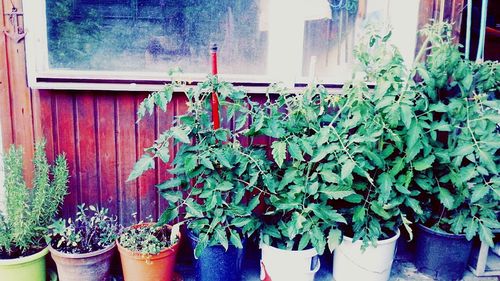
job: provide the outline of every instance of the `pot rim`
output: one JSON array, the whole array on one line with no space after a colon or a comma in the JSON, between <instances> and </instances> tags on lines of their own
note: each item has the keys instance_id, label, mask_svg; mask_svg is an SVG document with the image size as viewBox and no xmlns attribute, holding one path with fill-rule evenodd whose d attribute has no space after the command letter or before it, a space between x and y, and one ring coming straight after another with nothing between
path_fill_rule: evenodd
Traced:
<instances>
[{"instance_id":1,"label":"pot rim","mask_svg":"<svg viewBox=\"0 0 500 281\"><path fill-rule=\"evenodd\" d=\"M269 248L273 250L274 251L280 252L284 254L286 253L291 254L309 254L319 255L314 247L302 250L287 250L278 248L261 242L259 245L259 248L263 249L264 248Z\"/></svg>"},{"instance_id":2,"label":"pot rim","mask_svg":"<svg viewBox=\"0 0 500 281\"><path fill-rule=\"evenodd\" d=\"M442 231L436 231L420 223L418 223L417 226L419 229L436 236L445 237L451 239L466 239L466 235L464 234L458 234L450 233Z\"/></svg>"},{"instance_id":3,"label":"pot rim","mask_svg":"<svg viewBox=\"0 0 500 281\"><path fill-rule=\"evenodd\" d=\"M119 238L117 238L116 243L119 253L123 254L138 260L157 260L176 252L179 247L181 239L181 232L178 233L178 238L177 242L169 247L162 249L159 253L155 254L142 254L139 252L130 250L126 248L119 243ZM144 222L146 223L141 223L130 226L134 228L138 228L155 224L154 222ZM173 226L166 224L167 228L171 229Z\"/></svg>"},{"instance_id":4,"label":"pot rim","mask_svg":"<svg viewBox=\"0 0 500 281\"><path fill-rule=\"evenodd\" d=\"M31 262L43 257L48 254L49 250L48 251L48 247L46 247L34 254L17 258L11 259L0 259L0 266L5 266L22 264Z\"/></svg>"},{"instance_id":5,"label":"pot rim","mask_svg":"<svg viewBox=\"0 0 500 281\"><path fill-rule=\"evenodd\" d=\"M106 248L91 252L87 253L71 253L73 254L63 252L53 248L50 244L48 248L52 256L55 256L63 258L72 259L81 259L94 257L105 253L112 250L116 247L116 242L114 241L109 245Z\"/></svg>"},{"instance_id":6,"label":"pot rim","mask_svg":"<svg viewBox=\"0 0 500 281\"><path fill-rule=\"evenodd\" d=\"M398 229L397 228L396 234L393 236L389 238L381 240L377 240L377 246L387 244L393 243L395 241L400 237L401 231ZM343 235L343 239L344 239L347 241L352 242L353 238L345 235ZM362 242L360 239L353 243L360 243Z\"/></svg>"}]
</instances>

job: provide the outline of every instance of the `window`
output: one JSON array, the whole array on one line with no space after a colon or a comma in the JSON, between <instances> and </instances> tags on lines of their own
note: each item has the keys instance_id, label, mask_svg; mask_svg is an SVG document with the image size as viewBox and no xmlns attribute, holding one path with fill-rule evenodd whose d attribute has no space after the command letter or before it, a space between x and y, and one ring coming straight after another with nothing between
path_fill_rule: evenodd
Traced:
<instances>
[{"instance_id":1,"label":"window","mask_svg":"<svg viewBox=\"0 0 500 281\"><path fill-rule=\"evenodd\" d=\"M352 51L358 37L364 33L367 24L386 22L394 27L393 40L408 61L413 57L420 0L184 0L47 0L43 1L25 1L25 7L27 30L32 30L27 37L27 49L30 86L37 88L77 88L81 86L114 89L103 84L124 85L117 88L138 89L145 85L153 86L168 78L166 72L170 69L180 67L188 79L199 79L209 72L209 46L215 42L219 47L219 71L224 79L245 84L281 81L292 83L307 83L313 76L325 83L343 83L352 66Z\"/></svg>"}]
</instances>

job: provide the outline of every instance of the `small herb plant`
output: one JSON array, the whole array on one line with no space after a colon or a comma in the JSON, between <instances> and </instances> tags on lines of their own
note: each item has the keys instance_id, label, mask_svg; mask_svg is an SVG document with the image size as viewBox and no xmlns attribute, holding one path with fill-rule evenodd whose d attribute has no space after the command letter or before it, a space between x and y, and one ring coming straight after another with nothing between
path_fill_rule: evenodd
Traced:
<instances>
[{"instance_id":1,"label":"small herb plant","mask_svg":"<svg viewBox=\"0 0 500 281\"><path fill-rule=\"evenodd\" d=\"M464 59L458 45L452 42L450 25L445 23L437 23L422 30L428 39L425 46L429 53L425 61L418 65L417 69L420 80L418 84L419 95L417 105L413 110L418 120L412 131L418 160L412 167L417 172L413 183L421 192L418 198L424 211L415 212L416 219L435 230L458 234L465 234L469 240L479 234L479 238L493 247L493 237L492 230L500 228L498 219L500 192L500 178L498 174L500 162L500 133L499 129L500 113L499 93L500 89L500 63L491 61L475 63Z\"/></svg>"},{"instance_id":2,"label":"small herb plant","mask_svg":"<svg viewBox=\"0 0 500 281\"><path fill-rule=\"evenodd\" d=\"M49 226L49 235L51 246L55 249L64 253L77 254L89 253L103 249L113 244L118 237L119 229L116 219L107 215L108 209L104 208L100 209L92 205L88 207L84 205L79 205L77 214L75 219L59 219Z\"/></svg>"},{"instance_id":3,"label":"small herb plant","mask_svg":"<svg viewBox=\"0 0 500 281\"><path fill-rule=\"evenodd\" d=\"M175 226L171 229L166 225L160 226L154 223L139 223L138 225L125 228L123 230L119 237L119 242L121 246L131 251L136 252L146 257L160 253L163 250L172 246L178 242L179 225Z\"/></svg>"},{"instance_id":4,"label":"small herb plant","mask_svg":"<svg viewBox=\"0 0 500 281\"><path fill-rule=\"evenodd\" d=\"M256 231L260 226L260 222L253 212L260 202L263 191L260 187L267 163L265 151L252 146L250 138L250 147L244 147L240 141L243 128L247 122L251 109L247 108L256 105L247 94L228 83L217 81L216 77L210 76L207 80L191 88L187 88L184 83L175 80L162 91L153 93L142 102L138 111L139 120L147 113L152 113L155 106L165 111L175 89L184 88L188 107L186 113L175 116L171 128L162 133L150 148L146 149L144 154L134 167L129 180L135 179L145 171L154 167L155 157L166 163L170 160L169 150L171 145L180 145L172 164L173 168L168 171L173 177L157 186L160 193L170 203L159 219L159 224L164 224L179 216L184 217L188 227L199 239L194 253L197 258L206 246L221 245L227 249L230 244L242 249L242 240ZM215 130L212 125L210 97L213 90L217 93L221 109L221 128ZM253 198L245 198L251 193Z\"/></svg>"},{"instance_id":5,"label":"small herb plant","mask_svg":"<svg viewBox=\"0 0 500 281\"><path fill-rule=\"evenodd\" d=\"M261 241L265 244L288 250L302 250L313 246L320 255L324 252L327 244L332 251L340 241L341 234L338 226L347 222L337 211L336 205L338 200L354 195L354 191L350 186L338 184L341 180L340 176L332 172L333 167L339 164L332 158L334 151L339 149L338 144L329 142L332 133L327 125L335 118L336 101L337 97L329 94L324 87L311 86L301 93L292 93L277 84L269 90L278 96L267 95L267 101L259 108L255 108L251 124L245 133L250 136L267 136L274 139L270 149L274 162L271 173L267 173L263 177L266 189L266 210L262 216Z\"/></svg>"},{"instance_id":6,"label":"small herb plant","mask_svg":"<svg viewBox=\"0 0 500 281\"><path fill-rule=\"evenodd\" d=\"M48 226L57 212L58 208L67 192L68 172L67 165L64 155L58 155L53 166L49 165L45 153L45 141L40 141L35 145L33 187L28 190L23 175L23 149L12 146L3 157L3 162L5 171L6 213L0 212L0 258L15 258L32 254L42 249L45 245L44 239L48 230Z\"/></svg>"}]
</instances>

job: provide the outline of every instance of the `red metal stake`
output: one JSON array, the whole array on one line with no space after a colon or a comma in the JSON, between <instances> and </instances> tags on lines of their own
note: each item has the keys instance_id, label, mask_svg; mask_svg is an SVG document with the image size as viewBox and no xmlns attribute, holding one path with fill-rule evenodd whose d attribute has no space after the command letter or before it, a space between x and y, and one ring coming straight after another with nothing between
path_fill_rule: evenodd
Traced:
<instances>
[{"instance_id":1,"label":"red metal stake","mask_svg":"<svg viewBox=\"0 0 500 281\"><path fill-rule=\"evenodd\" d=\"M211 98L212 112L212 117L214 126L214 130L216 130L220 128L219 107L219 103L217 95L215 91L213 91L212 94ZM216 76L218 71L217 70L217 46L218 45L214 44L211 48L212 70L212 75Z\"/></svg>"}]
</instances>

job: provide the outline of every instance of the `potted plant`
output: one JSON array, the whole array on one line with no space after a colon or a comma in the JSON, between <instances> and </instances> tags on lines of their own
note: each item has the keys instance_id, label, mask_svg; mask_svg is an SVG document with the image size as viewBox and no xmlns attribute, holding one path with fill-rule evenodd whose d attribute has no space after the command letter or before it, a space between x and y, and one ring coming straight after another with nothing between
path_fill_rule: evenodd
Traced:
<instances>
[{"instance_id":1,"label":"potted plant","mask_svg":"<svg viewBox=\"0 0 500 281\"><path fill-rule=\"evenodd\" d=\"M493 247L493 238L492 229L498 229L499 195L500 136L498 127L500 108L498 97L500 86L500 64L496 62L472 62L465 59L458 46L452 42L451 27L445 23L438 23L426 28L423 32L429 39L426 48L429 53L426 59L417 68L420 79L418 103L414 110L418 119L417 125L414 129L417 158L413 165L415 173L414 184L421 192L418 198L423 211L415 213L416 220L420 222L416 238L417 245L416 260L416 267L442 280L456 280L461 278L466 267L471 247L471 239L477 236L482 241Z\"/></svg>"},{"instance_id":2,"label":"potted plant","mask_svg":"<svg viewBox=\"0 0 500 281\"><path fill-rule=\"evenodd\" d=\"M113 255L119 230L116 219L108 216L108 210L104 208L102 209L92 205L88 207L84 205L80 205L75 219L59 219L49 226L49 250L53 259L56 263L59 280L63 281L68 280L82 280L95 281L108 280L111 262Z\"/></svg>"},{"instance_id":3,"label":"potted plant","mask_svg":"<svg viewBox=\"0 0 500 281\"><path fill-rule=\"evenodd\" d=\"M174 271L176 256L179 250L180 240L181 236L179 230L179 225L172 226L168 225L161 225L152 222L146 223L142 222L126 228L124 228L117 241L117 244L120 255L124 279L129 281L138 280L152 281L157 280L174 280Z\"/></svg>"},{"instance_id":4,"label":"potted plant","mask_svg":"<svg viewBox=\"0 0 500 281\"><path fill-rule=\"evenodd\" d=\"M347 186L339 186L340 175L332 173L332 167L338 164L332 159L334 151L339 149L338 144L330 142L331 132L326 125L335 118L336 111L335 97L330 95L323 86L311 86L301 92L293 93L277 85L269 90L278 96L267 95L267 101L259 108L255 107L255 112L252 116L252 122L245 134L252 136L264 135L272 138L271 152L274 163L270 173L263 176L266 189L265 200L265 209L262 215L261 240L262 255L261 266L261 278L269 278L273 280L312 280L320 265L318 256L323 253L327 245L332 251L340 241L341 235L339 225L347 222L336 210L337 201L354 194L354 190Z\"/></svg>"},{"instance_id":5,"label":"potted plant","mask_svg":"<svg viewBox=\"0 0 500 281\"><path fill-rule=\"evenodd\" d=\"M57 157L53 166L48 164L45 154L45 141L35 144L33 185L32 189L27 188L23 175L23 150L14 146L2 157L5 174L6 208L0 212L0 275L3 281L36 281L45 280L46 276L45 261L45 256L48 252L44 238L48 231L48 227L57 211L67 191L68 172L65 157L61 155Z\"/></svg>"},{"instance_id":6,"label":"potted plant","mask_svg":"<svg viewBox=\"0 0 500 281\"><path fill-rule=\"evenodd\" d=\"M411 166L415 156L411 149L415 141L413 132L416 122L412 110L415 105L416 92L414 88L413 72L406 68L402 57L396 48L389 43L391 31L383 33L376 31L370 33L356 48L354 53L358 62L356 71L353 75L353 80L345 84L343 92L338 98L338 109L336 117L324 129L329 131L329 142L339 148L333 152L332 161L338 165L332 165L332 173L338 175L337 188L352 188L354 194L346 198L340 212L348 222L343 228L343 241L334 251L333 276L335 280L389 280L397 240L400 235L400 226L404 225L411 238L412 234L407 214L413 212L421 212L415 197L419 194L410 187L413 177Z\"/></svg>"},{"instance_id":7,"label":"potted plant","mask_svg":"<svg viewBox=\"0 0 500 281\"><path fill-rule=\"evenodd\" d=\"M178 150L171 164L173 168L168 171L173 177L157 186L160 193L169 203L169 207L164 211L159 220L159 224L164 224L178 217L186 223L188 230L188 236L194 249L198 280L239 280L241 276L241 264L245 239L257 230L260 224L253 212L261 200L261 188L259 188L266 165L266 156L264 150L251 147L244 147L240 142L242 129L247 122L250 110L246 107L255 105L244 91L234 88L231 84L218 81L215 76L210 76L207 80L187 89L183 83L178 81L168 84L163 91L153 93L141 103L138 113L139 119L156 106L164 111L171 100L173 91L184 87L187 100L187 111L174 117L173 125L161 134L151 147L146 149L144 155L136 164L129 179L137 178L143 171L154 167L155 157L166 163L170 160L169 150L171 145L178 145ZM226 128L213 129L212 120L212 111L210 99L213 90L217 94L221 109L221 124L226 124ZM234 128L229 130L230 124L234 124ZM253 193L252 199L246 197Z\"/></svg>"}]
</instances>

